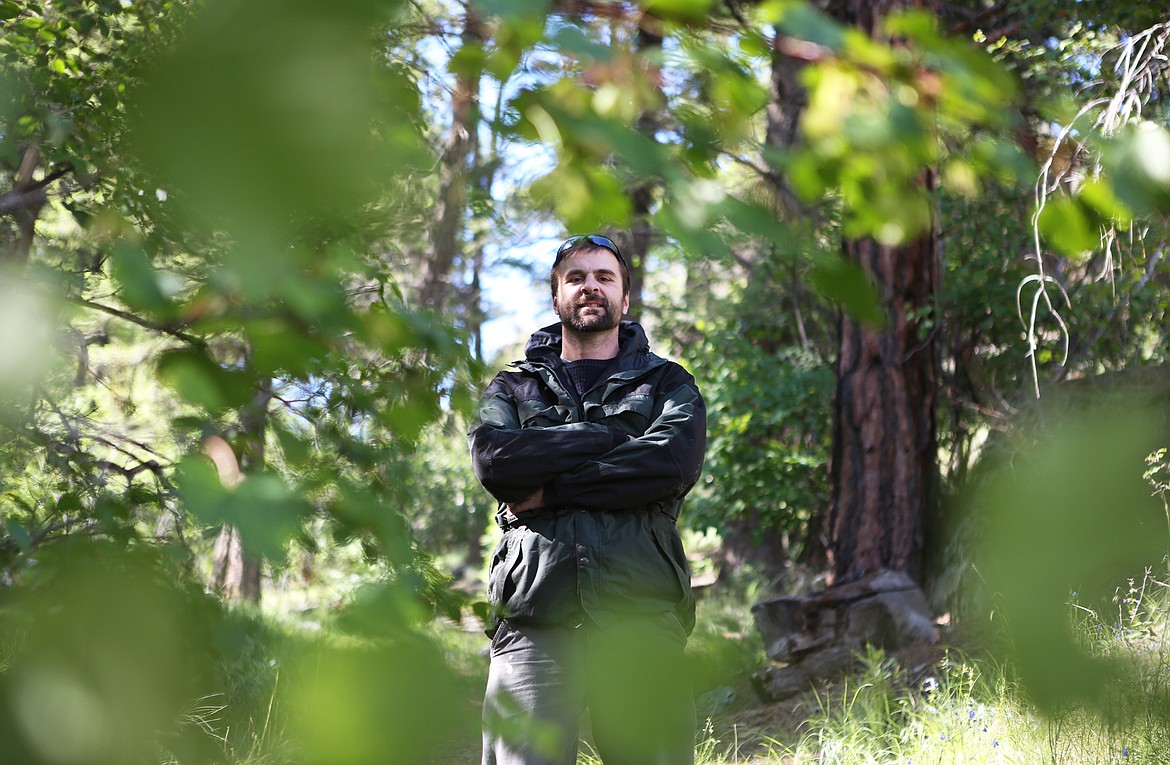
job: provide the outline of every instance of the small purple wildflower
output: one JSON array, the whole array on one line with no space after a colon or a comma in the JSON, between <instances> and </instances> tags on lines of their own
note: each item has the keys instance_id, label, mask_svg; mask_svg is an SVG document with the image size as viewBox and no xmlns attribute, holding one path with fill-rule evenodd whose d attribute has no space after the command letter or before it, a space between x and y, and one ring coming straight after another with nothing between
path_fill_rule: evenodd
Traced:
<instances>
[{"instance_id":1,"label":"small purple wildflower","mask_svg":"<svg viewBox=\"0 0 1170 765\"><path fill-rule=\"evenodd\" d=\"M1122 756L1127 758L1130 754L1130 750L1127 748L1123 748L1121 751Z\"/></svg>"}]
</instances>

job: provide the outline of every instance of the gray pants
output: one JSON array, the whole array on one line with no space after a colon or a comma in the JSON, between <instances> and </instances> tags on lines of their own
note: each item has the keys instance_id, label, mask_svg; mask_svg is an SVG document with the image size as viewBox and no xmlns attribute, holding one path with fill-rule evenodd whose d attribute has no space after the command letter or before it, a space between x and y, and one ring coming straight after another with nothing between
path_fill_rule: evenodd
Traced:
<instances>
[{"instance_id":1,"label":"gray pants","mask_svg":"<svg viewBox=\"0 0 1170 765\"><path fill-rule=\"evenodd\" d=\"M684 660L686 634L672 613L632 617L620 624L603 628L589 622L579 627L503 623L492 640L490 668L484 705L483 765L572 765L576 762L580 722L584 711L588 708L595 749L605 765L693 765L695 715L693 699Z\"/></svg>"}]
</instances>

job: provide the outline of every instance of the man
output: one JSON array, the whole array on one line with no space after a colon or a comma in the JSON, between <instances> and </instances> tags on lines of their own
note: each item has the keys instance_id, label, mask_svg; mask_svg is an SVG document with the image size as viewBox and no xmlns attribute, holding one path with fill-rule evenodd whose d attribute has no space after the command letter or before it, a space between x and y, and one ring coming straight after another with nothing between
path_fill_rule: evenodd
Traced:
<instances>
[{"instance_id":1,"label":"man","mask_svg":"<svg viewBox=\"0 0 1170 765\"><path fill-rule=\"evenodd\" d=\"M496 376L483 395L469 437L473 463L481 483L500 502L497 518L505 534L491 561L488 590L493 609L491 659L484 709L484 765L573 765L576 761L580 720L587 708L595 747L605 765L687 765L693 762L694 706L682 655L695 618L688 566L675 524L683 499L701 473L706 437L705 406L692 377L681 366L652 354L641 326L621 319L629 308L629 270L616 245L604 236L571 237L559 248L550 275L552 305L561 322L534 332L526 348L526 359Z\"/></svg>"}]
</instances>

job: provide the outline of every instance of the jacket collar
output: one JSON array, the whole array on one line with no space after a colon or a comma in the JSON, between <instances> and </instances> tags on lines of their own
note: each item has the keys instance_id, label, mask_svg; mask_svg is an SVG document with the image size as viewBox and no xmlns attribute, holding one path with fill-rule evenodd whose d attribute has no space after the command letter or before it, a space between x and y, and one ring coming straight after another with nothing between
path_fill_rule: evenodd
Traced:
<instances>
[{"instance_id":1,"label":"jacket collar","mask_svg":"<svg viewBox=\"0 0 1170 765\"><path fill-rule=\"evenodd\" d=\"M619 370L637 369L648 364L650 351L647 337L641 325L632 321L622 321L619 326L619 351L614 363ZM563 328L561 323L557 322L534 332L530 338L525 350L526 359L532 363L544 366L553 367L563 364L560 358Z\"/></svg>"}]
</instances>

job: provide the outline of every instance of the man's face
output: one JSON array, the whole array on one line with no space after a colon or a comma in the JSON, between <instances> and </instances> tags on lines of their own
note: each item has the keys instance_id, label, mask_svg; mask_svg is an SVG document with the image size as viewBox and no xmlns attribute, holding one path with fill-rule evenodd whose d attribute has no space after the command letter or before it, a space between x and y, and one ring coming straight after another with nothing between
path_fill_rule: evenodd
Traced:
<instances>
[{"instance_id":1,"label":"man's face","mask_svg":"<svg viewBox=\"0 0 1170 765\"><path fill-rule=\"evenodd\" d=\"M629 298L623 288L620 265L615 255L606 248L582 250L566 258L558 267L556 295L553 299L553 309L567 328L581 333L607 331L616 327L629 308Z\"/></svg>"}]
</instances>

